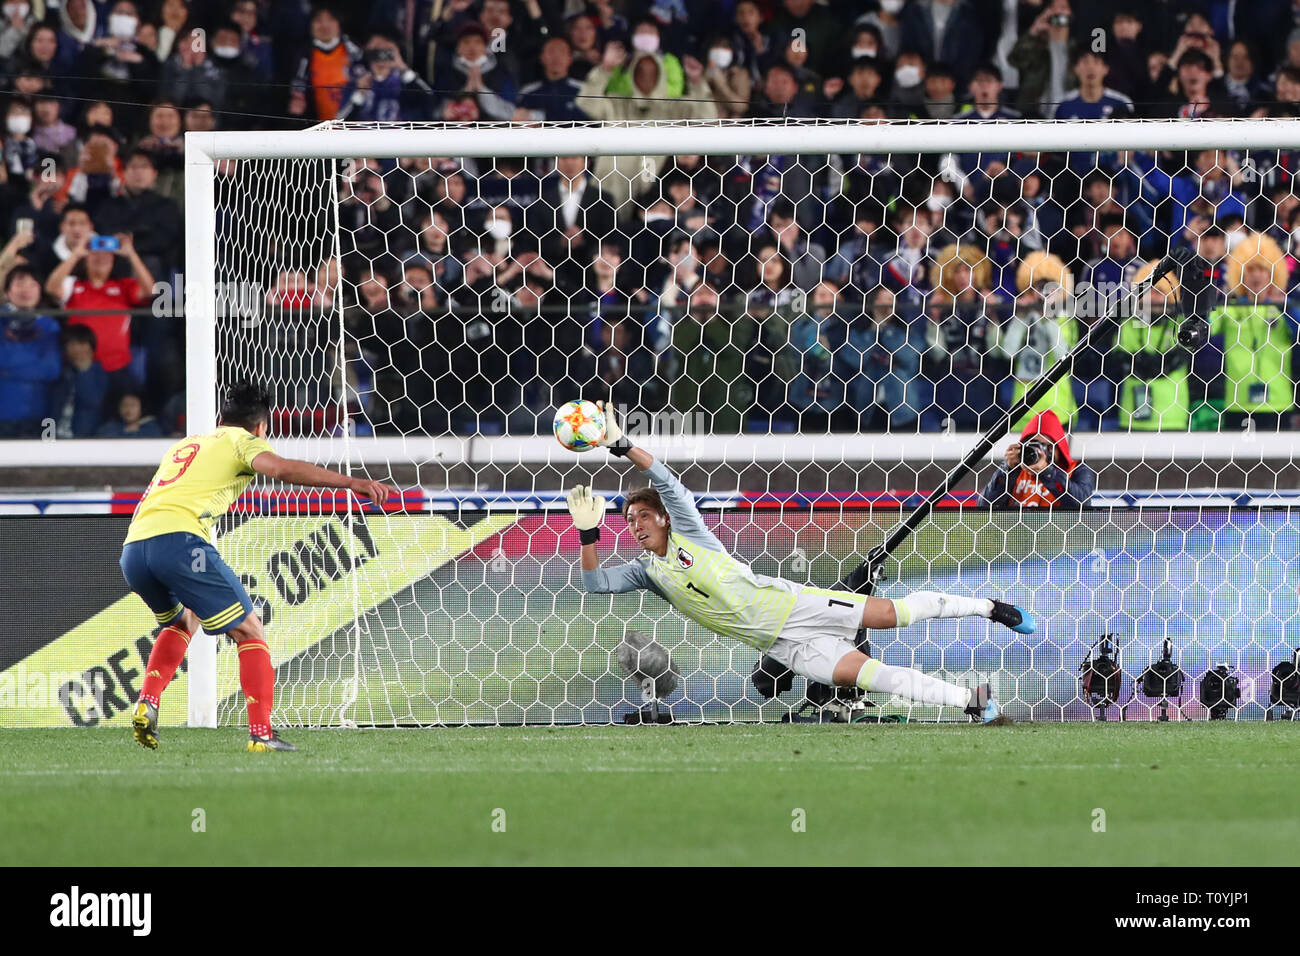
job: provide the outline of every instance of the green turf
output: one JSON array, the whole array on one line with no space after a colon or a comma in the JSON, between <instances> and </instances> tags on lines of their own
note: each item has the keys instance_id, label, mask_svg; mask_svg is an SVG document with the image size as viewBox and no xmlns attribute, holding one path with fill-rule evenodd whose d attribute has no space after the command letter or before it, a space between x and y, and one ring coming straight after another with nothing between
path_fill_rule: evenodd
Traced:
<instances>
[{"instance_id":1,"label":"green turf","mask_svg":"<svg viewBox=\"0 0 1300 956\"><path fill-rule=\"evenodd\" d=\"M246 755L239 730L165 730L159 752L142 751L123 731L21 730L0 731L0 863L7 864L746 864L1293 864L1300 846L1294 787L1300 765L1300 725L1274 723L1176 724L1039 724L1000 728L960 726L777 726L339 731L285 733L304 748L298 754ZM191 832L194 809L206 811L206 833ZM1094 807L1106 812L1106 833L1093 832ZM505 810L505 832L492 832L493 813ZM796 807L805 811L806 832L793 832Z\"/></svg>"}]
</instances>

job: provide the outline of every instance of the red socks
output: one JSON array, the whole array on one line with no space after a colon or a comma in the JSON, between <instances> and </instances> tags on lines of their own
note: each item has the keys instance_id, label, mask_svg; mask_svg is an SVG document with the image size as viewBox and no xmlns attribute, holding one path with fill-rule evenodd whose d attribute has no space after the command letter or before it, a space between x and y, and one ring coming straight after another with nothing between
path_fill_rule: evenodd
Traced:
<instances>
[{"instance_id":1,"label":"red socks","mask_svg":"<svg viewBox=\"0 0 1300 956\"><path fill-rule=\"evenodd\" d=\"M273 701L274 673L267 644L264 640L248 640L237 644L239 660L241 686L246 697L250 732L258 737L267 737L271 735L270 715Z\"/></svg>"},{"instance_id":2,"label":"red socks","mask_svg":"<svg viewBox=\"0 0 1300 956\"><path fill-rule=\"evenodd\" d=\"M271 736L270 715L273 703L274 673L267 644L264 640L249 640L237 644L241 685L247 701L250 732L261 737ZM146 700L158 708L162 695L184 658L190 639L189 634L174 625L162 629L151 651L143 684L139 699Z\"/></svg>"},{"instance_id":3,"label":"red socks","mask_svg":"<svg viewBox=\"0 0 1300 956\"><path fill-rule=\"evenodd\" d=\"M152 648L147 666L145 679L139 697L159 708L161 694L167 687L184 658L191 636L179 627L169 626L161 630Z\"/></svg>"}]
</instances>

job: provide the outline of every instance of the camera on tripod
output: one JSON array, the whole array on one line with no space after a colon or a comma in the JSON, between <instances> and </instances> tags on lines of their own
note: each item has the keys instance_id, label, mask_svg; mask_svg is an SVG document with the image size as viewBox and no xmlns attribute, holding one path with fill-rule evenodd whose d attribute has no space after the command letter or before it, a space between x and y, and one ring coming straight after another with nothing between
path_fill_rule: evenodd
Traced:
<instances>
[{"instance_id":1,"label":"camera on tripod","mask_svg":"<svg viewBox=\"0 0 1300 956\"><path fill-rule=\"evenodd\" d=\"M1199 691L1200 702L1209 710L1209 720L1225 720L1235 708L1241 697L1240 680L1227 663L1221 663L1205 672L1201 679Z\"/></svg>"},{"instance_id":2,"label":"camera on tripod","mask_svg":"<svg viewBox=\"0 0 1300 956\"><path fill-rule=\"evenodd\" d=\"M1138 677L1138 691L1141 696L1159 701L1159 721L1169 721L1168 710L1170 698L1175 698L1181 705L1181 696L1186 676L1182 670L1173 660L1173 647L1171 639L1165 638L1162 643L1161 657L1148 666Z\"/></svg>"},{"instance_id":3,"label":"camera on tripod","mask_svg":"<svg viewBox=\"0 0 1300 956\"><path fill-rule=\"evenodd\" d=\"M1120 666L1118 643L1114 641L1115 633L1107 633L1098 638L1090 648L1081 667L1080 687L1084 696L1097 712L1097 720L1106 721L1106 709L1117 704L1120 696L1123 674Z\"/></svg>"},{"instance_id":4,"label":"camera on tripod","mask_svg":"<svg viewBox=\"0 0 1300 956\"><path fill-rule=\"evenodd\" d=\"M1266 720L1282 719L1287 720L1296 720L1300 715L1300 648L1297 648L1289 659L1281 661L1273 667L1270 673L1270 684L1269 707L1266 713ZM1281 708L1281 718L1276 718L1274 712L1276 708Z\"/></svg>"}]
</instances>

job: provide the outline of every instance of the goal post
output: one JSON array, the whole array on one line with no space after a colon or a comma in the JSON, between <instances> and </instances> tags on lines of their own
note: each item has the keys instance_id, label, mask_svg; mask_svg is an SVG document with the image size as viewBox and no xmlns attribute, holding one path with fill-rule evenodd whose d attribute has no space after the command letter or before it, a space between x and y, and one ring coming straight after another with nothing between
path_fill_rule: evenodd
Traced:
<instances>
[{"instance_id":1,"label":"goal post","mask_svg":"<svg viewBox=\"0 0 1300 956\"><path fill-rule=\"evenodd\" d=\"M637 486L635 471L559 448L545 413L568 398L606 398L641 418L632 430L695 490L723 544L762 571L830 588L975 444L984 405L1007 408L1032 372L1068 344L1070 315L1039 345L1046 308L1021 316L1044 279L1056 280L1078 309L1076 283L1102 274L1079 249L1114 227L1137 236L1121 276L1180 241L1194 216L1230 208L1216 188L1242 197L1244 233L1222 261L1225 284L1268 256L1274 283L1289 224L1266 212L1285 183L1267 158L1300 148L1300 120L959 121L763 120L538 124L324 124L305 131L186 134L187 429L215 426L219 386L243 375L265 380L277 400L271 438L278 452L393 481L409 491L403 514L378 514L340 496L257 483L221 530L221 549L263 610L277 675L277 714L287 723L325 726L609 722L640 701L612 657L624 629L637 625L669 647L684 678L677 714L699 720L769 720L791 711L799 695L765 703L746 682L757 652L685 624L652 596L583 596L562 491L582 479L614 496ZM1169 635L1190 678L1224 662L1248 685L1242 716L1266 712L1269 669L1283 654L1296 611L1295 435L1271 383L1296 375L1283 358L1242 386L1272 418L1267 436L1220 401L1216 428L1146 428L1120 402L1132 365L1103 408L1083 381L1046 402L1064 418L1074 456L1099 473L1092 509L993 510L968 507L1020 429L895 553L883 595L924 587L979 593L992 589L1036 604L1045 634L1011 641L976 621L874 634L882 658L963 679L993 677L1016 717L1086 720L1094 711L1078 687L1078 667L1097 635L1118 631L1127 656L1123 706L1147 720L1155 712L1136 680ZM238 717L235 656L205 637L189 651L189 724L211 727ZM603 196L601 216L553 184L559 159L586 156L585 196ZM974 288L980 293L981 343L942 337ZM1097 171L1109 185L1103 207L1123 210L1087 218L1085 186ZM727 284L710 306L727 329L691 313L697 287ZM926 720L960 716L879 699L880 710ZM726 280L681 265L708 252L725 258ZM1032 178L1064 215L1048 220L1026 195ZM1138 354L1152 341L1140 322L1114 350ZM1252 616L1250 629L1225 618L1216 601L1230 599ZM847 239L881 261L861 279ZM898 322L868 322L885 288ZM863 208L876 218L877 237L852 233ZM926 209L925 186L939 183L949 204ZM986 154L1015 157L984 183ZM788 209L798 236L791 247L777 233ZM1180 713L1202 714L1190 679ZM1266 350L1284 314L1264 320ZM1209 374L1191 359L1179 383ZM1208 173L1195 156L1222 150ZM624 539L607 559L635 557ZM764 287L768 259L784 269ZM1147 160L1101 160L1131 150ZM941 408L939 385L957 396Z\"/></svg>"}]
</instances>

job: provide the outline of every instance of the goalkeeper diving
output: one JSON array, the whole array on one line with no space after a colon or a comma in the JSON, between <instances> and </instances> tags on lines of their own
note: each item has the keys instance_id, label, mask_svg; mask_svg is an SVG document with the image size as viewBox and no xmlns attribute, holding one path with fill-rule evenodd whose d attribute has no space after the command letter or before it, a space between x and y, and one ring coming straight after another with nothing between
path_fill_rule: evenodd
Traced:
<instances>
[{"instance_id":1,"label":"goalkeeper diving","mask_svg":"<svg viewBox=\"0 0 1300 956\"><path fill-rule=\"evenodd\" d=\"M653 591L688 618L720 636L737 639L765 653L812 681L905 697L924 704L961 708L975 720L991 724L1001 712L989 683L968 689L910 668L885 664L860 651L854 641L859 628L889 629L937 618L983 617L1023 634L1034 633L1035 623L1028 611L1000 600L921 591L893 600L842 591L816 588L757 573L728 553L704 523L690 491L659 461L627 440L608 408L606 433L599 443L616 456L625 457L647 475L651 486L628 494L622 511L630 533L646 553L629 563L603 568L596 550L607 502L582 484L567 493L568 508L580 533L582 582L589 593L622 593L640 589Z\"/></svg>"}]
</instances>

